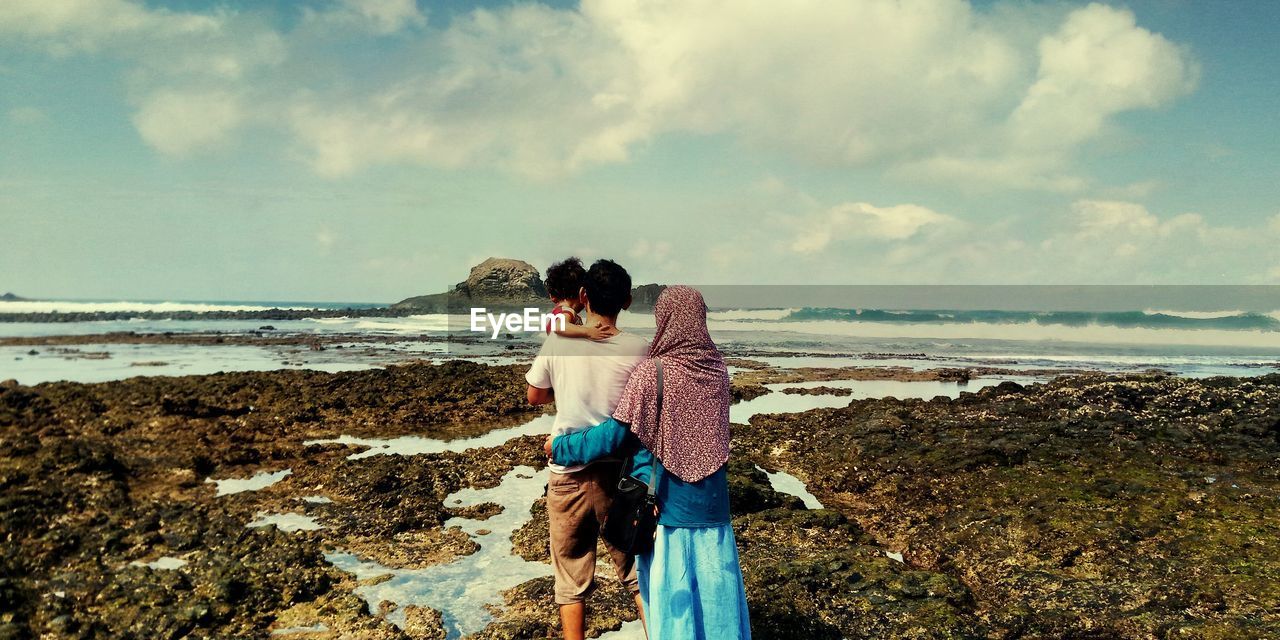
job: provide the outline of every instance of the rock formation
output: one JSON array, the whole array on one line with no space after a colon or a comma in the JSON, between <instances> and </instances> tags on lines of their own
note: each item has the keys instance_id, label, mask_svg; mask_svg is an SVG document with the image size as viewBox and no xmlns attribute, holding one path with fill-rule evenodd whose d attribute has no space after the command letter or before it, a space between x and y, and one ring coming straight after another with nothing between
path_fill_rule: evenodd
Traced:
<instances>
[{"instance_id":1,"label":"rock formation","mask_svg":"<svg viewBox=\"0 0 1280 640\"><path fill-rule=\"evenodd\" d=\"M466 280L457 284L451 291L441 293L408 298L392 305L392 309L413 309L428 313L463 312L472 306L482 306L493 309L520 308L532 306L549 306L548 294L537 269L530 264L520 260L491 257L472 268Z\"/></svg>"},{"instance_id":2,"label":"rock formation","mask_svg":"<svg viewBox=\"0 0 1280 640\"><path fill-rule=\"evenodd\" d=\"M632 291L632 304L630 308L631 311L651 311L657 299L666 286L653 283L635 286Z\"/></svg>"},{"instance_id":3,"label":"rock formation","mask_svg":"<svg viewBox=\"0 0 1280 640\"><path fill-rule=\"evenodd\" d=\"M547 291L538 270L527 262L515 259L491 257L472 268L467 279L459 283L450 291L408 298L392 305L392 310L412 310L419 313L467 313L468 308L481 306L497 310L521 309L529 306L550 307ZM646 284L632 288L633 301L630 312L650 312L658 296L667 286L657 284Z\"/></svg>"}]
</instances>

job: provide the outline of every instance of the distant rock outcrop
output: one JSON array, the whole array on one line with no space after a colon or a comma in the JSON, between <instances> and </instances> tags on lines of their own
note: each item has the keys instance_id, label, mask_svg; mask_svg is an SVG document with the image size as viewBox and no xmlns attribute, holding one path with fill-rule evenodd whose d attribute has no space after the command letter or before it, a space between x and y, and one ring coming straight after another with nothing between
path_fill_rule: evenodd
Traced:
<instances>
[{"instance_id":1,"label":"distant rock outcrop","mask_svg":"<svg viewBox=\"0 0 1280 640\"><path fill-rule=\"evenodd\" d=\"M632 291L632 304L630 308L631 311L651 311L656 303L658 296L665 290L667 285L660 285L655 283L651 283L634 287Z\"/></svg>"},{"instance_id":2,"label":"distant rock outcrop","mask_svg":"<svg viewBox=\"0 0 1280 640\"><path fill-rule=\"evenodd\" d=\"M0 301L24 301L28 299L20 297L10 292L7 292L0 296Z\"/></svg>"},{"instance_id":3,"label":"distant rock outcrop","mask_svg":"<svg viewBox=\"0 0 1280 640\"><path fill-rule=\"evenodd\" d=\"M392 305L390 309L411 310L422 313L468 313L468 308L481 306L495 310L509 310L530 307L549 308L550 304L546 288L537 269L525 261L507 258L491 257L472 268L466 280L459 283L450 291L408 298ZM659 295L667 286L657 284L646 284L632 288L633 301L629 310L633 312L650 312Z\"/></svg>"},{"instance_id":4,"label":"distant rock outcrop","mask_svg":"<svg viewBox=\"0 0 1280 640\"><path fill-rule=\"evenodd\" d=\"M471 269L468 279L455 286L455 292L480 300L542 300L547 298L547 291L537 269L530 264L520 260L501 258L490 258Z\"/></svg>"},{"instance_id":5,"label":"distant rock outcrop","mask_svg":"<svg viewBox=\"0 0 1280 640\"><path fill-rule=\"evenodd\" d=\"M468 278L459 283L450 291L441 293L408 298L392 305L392 309L412 309L430 313L464 313L468 307L481 306L493 309L516 308L550 305L547 292L537 269L530 264L520 260L492 257L471 268Z\"/></svg>"}]
</instances>

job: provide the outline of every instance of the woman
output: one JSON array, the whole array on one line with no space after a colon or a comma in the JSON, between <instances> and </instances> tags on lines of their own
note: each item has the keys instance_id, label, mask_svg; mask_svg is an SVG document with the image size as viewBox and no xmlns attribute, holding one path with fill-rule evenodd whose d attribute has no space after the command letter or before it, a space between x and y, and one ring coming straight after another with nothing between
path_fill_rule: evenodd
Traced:
<instances>
[{"instance_id":1,"label":"woman","mask_svg":"<svg viewBox=\"0 0 1280 640\"><path fill-rule=\"evenodd\" d=\"M706 305L700 293L689 286L672 286L660 295L655 306L656 332L646 360L633 371L612 419L586 430L548 440L548 454L554 462L567 465L581 464L620 451L637 450L632 461L636 476L646 481L653 452L657 457L657 495L660 512L653 550L637 557L637 571L649 640L688 640L708 638L750 638L750 627L742 578L729 513L726 467L729 454L729 379L724 359L709 336L706 324ZM659 409L657 366L660 359L663 373L662 405Z\"/></svg>"}]
</instances>

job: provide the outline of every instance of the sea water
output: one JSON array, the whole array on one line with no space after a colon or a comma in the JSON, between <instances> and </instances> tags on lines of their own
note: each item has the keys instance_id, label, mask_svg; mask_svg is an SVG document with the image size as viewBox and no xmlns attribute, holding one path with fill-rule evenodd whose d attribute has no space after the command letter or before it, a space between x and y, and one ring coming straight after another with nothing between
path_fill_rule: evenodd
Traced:
<instances>
[{"instance_id":1,"label":"sea water","mask_svg":"<svg viewBox=\"0 0 1280 640\"><path fill-rule=\"evenodd\" d=\"M1254 375L1276 371L1280 358L1280 313L1145 310L1107 313L903 310L795 308L711 311L707 319L713 338L727 355L749 357L777 366L900 366L915 369L964 366L984 366L1015 370L1079 368L1121 372L1158 368L1189 376ZM413 360L440 361L462 357L490 364L526 362L543 337L538 333L490 342L465 333L466 317L425 314L391 318L346 317L281 320L209 319L182 320L148 319L54 323L0 322L0 338L100 334L115 332L291 336L303 343L312 336L339 340L315 352L305 344L272 345L234 344L112 344L0 346L0 380L14 378L25 385L54 380L94 382L144 375L167 375L295 368L337 371L378 367ZM38 303L0 301L0 313L43 311L109 311L240 310L367 307L372 303L54 301ZM623 329L647 336L653 335L653 315L625 312L618 322ZM476 340L470 343L446 342L460 336Z\"/></svg>"}]
</instances>

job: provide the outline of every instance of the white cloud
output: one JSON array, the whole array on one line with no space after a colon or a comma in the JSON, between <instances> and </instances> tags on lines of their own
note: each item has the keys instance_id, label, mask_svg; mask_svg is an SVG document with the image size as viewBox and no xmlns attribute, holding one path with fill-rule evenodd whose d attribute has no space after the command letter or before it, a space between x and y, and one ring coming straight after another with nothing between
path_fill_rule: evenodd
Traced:
<instances>
[{"instance_id":1,"label":"white cloud","mask_svg":"<svg viewBox=\"0 0 1280 640\"><path fill-rule=\"evenodd\" d=\"M1139 202L1082 198L1061 207L1037 210L1035 215L960 219L910 204L891 208L853 203L811 210L807 195L792 191L774 200L755 195L755 208L742 213L752 221L698 254L700 263L688 258L688 270L705 275L707 281L738 283L753 277L762 283L811 282L818 284L945 284L1280 284L1271 267L1280 264L1280 214L1247 224L1224 224L1197 212L1170 213L1153 211ZM789 216L771 216L769 211L789 208L802 213ZM770 265L763 273L756 265ZM679 245L673 251L686 256Z\"/></svg>"},{"instance_id":2,"label":"white cloud","mask_svg":"<svg viewBox=\"0 0 1280 640\"><path fill-rule=\"evenodd\" d=\"M139 3L122 0L6 0L0 3L0 34L31 42L55 54L64 55L77 51L94 50L111 45L123 37L180 37L211 33L221 28L223 19L220 14L198 14L173 12L161 9L149 9Z\"/></svg>"},{"instance_id":3,"label":"white cloud","mask_svg":"<svg viewBox=\"0 0 1280 640\"><path fill-rule=\"evenodd\" d=\"M1136 203L1116 201L1082 200L1073 204L1073 211L1077 217L1078 233L1085 237L1115 237L1114 234L1130 235L1157 231L1160 226L1159 220L1142 205Z\"/></svg>"},{"instance_id":4,"label":"white cloud","mask_svg":"<svg viewBox=\"0 0 1280 640\"><path fill-rule=\"evenodd\" d=\"M318 134L305 123L297 129L323 171L378 163L414 161L445 166L496 165L534 177L552 177L596 164L625 161L635 146L664 133L729 133L752 145L783 150L805 162L841 165L879 165L912 177L1070 191L1084 188L1086 180L1070 172L1070 155L1078 145L1098 135L1110 116L1122 111L1160 106L1191 89L1195 67L1180 48L1135 24L1133 13L1096 4L1073 11L1032 50L1028 34L1042 27L1037 15L1021 21L984 14L957 0L920 0L909 5L876 1L778 3L706 0L640 4L586 0L578 12L523 5L459 18L431 44L439 65L412 73L387 91L337 105L324 100L301 112L307 121L320 117L346 135Z\"/></svg>"},{"instance_id":5,"label":"white cloud","mask_svg":"<svg viewBox=\"0 0 1280 640\"><path fill-rule=\"evenodd\" d=\"M889 241L905 240L914 236L927 226L941 224L953 219L918 205L906 204L884 207L879 207L866 203L846 203L832 208L822 214L798 221L797 226L801 227L790 246L791 250L800 253L814 253L824 251L835 238L844 237L863 240Z\"/></svg>"},{"instance_id":6,"label":"white cloud","mask_svg":"<svg viewBox=\"0 0 1280 640\"><path fill-rule=\"evenodd\" d=\"M1137 26L1132 12L1099 4L1092 4L1072 13L1058 32L1043 38L1039 44L1040 64L1036 80L1012 115L1013 133L1018 144L1032 148L1052 148L1069 147L1096 135L1109 115L1126 110L1158 107L1193 90L1198 74L1197 68L1180 48L1159 35Z\"/></svg>"},{"instance_id":7,"label":"white cloud","mask_svg":"<svg viewBox=\"0 0 1280 640\"><path fill-rule=\"evenodd\" d=\"M1137 25L1133 12L1095 3L1071 12L1057 31L1041 38L1038 48L1039 59L1036 77L1008 118L976 131L975 144L968 149L941 149L932 156L906 162L897 168L900 174L952 179L963 182L1071 192L1083 190L1088 183L1071 168L1072 153L1080 145L1100 135L1111 116L1124 111L1159 107L1195 89L1199 68L1183 48Z\"/></svg>"},{"instance_id":8,"label":"white cloud","mask_svg":"<svg viewBox=\"0 0 1280 640\"><path fill-rule=\"evenodd\" d=\"M319 9L303 7L303 16L308 25L338 34L369 33L382 36L393 34L406 29L424 27L427 23L427 17L418 8L415 0L339 0Z\"/></svg>"},{"instance_id":9,"label":"white cloud","mask_svg":"<svg viewBox=\"0 0 1280 640\"><path fill-rule=\"evenodd\" d=\"M432 28L412 0L341 0L310 12L300 26L282 33L248 14L219 10L205 15L171 12L124 0L12 0L0 4L0 31L51 49L90 48L121 40L133 43L127 55L153 74L145 93L192 85L193 74L227 92L253 96L262 126L286 128L318 173L338 177L381 163L495 167L537 179L550 179L601 164L624 162L645 143L663 135L726 135L752 147L784 152L803 163L882 169L915 179L1078 192L1089 184L1071 162L1078 146L1101 135L1115 113L1164 105L1193 88L1196 66L1184 49L1137 25L1132 12L1095 4L1073 10L1015 5L978 11L965 0L849 1L669 0L643 3L585 0L574 10L522 3L455 16L447 28ZM328 43L348 42L355 23L377 34L395 33L401 46L375 74L352 71L341 58L310 66L305 62ZM138 42L165 42L158 55Z\"/></svg>"},{"instance_id":10,"label":"white cloud","mask_svg":"<svg viewBox=\"0 0 1280 640\"><path fill-rule=\"evenodd\" d=\"M198 149L222 143L244 121L244 107L238 95L220 91L163 91L146 98L134 119L135 125L143 138L149 145L166 154L183 155Z\"/></svg>"},{"instance_id":11,"label":"white cloud","mask_svg":"<svg viewBox=\"0 0 1280 640\"><path fill-rule=\"evenodd\" d=\"M1252 227L1213 224L1202 215L1190 212L1163 216L1152 212L1142 204L1124 201L1080 200L1072 204L1065 226L1039 244L1034 251L1043 264L1032 272L1039 278L1055 277L1060 280L1083 283L1134 282L1178 284L1213 282L1244 283L1265 282L1267 278L1261 266L1280 258L1277 243L1280 239L1280 228L1264 224Z\"/></svg>"},{"instance_id":12,"label":"white cloud","mask_svg":"<svg viewBox=\"0 0 1280 640\"><path fill-rule=\"evenodd\" d=\"M426 17L417 9L416 0L342 0L342 4L352 13L369 22L374 28L376 32L385 34L395 32L409 26L421 26L426 24Z\"/></svg>"},{"instance_id":13,"label":"white cloud","mask_svg":"<svg viewBox=\"0 0 1280 640\"><path fill-rule=\"evenodd\" d=\"M649 260L650 262L661 263L667 261L671 254L672 246L670 242L663 240L651 241L645 238L641 238L637 240L628 253L632 258Z\"/></svg>"}]
</instances>

